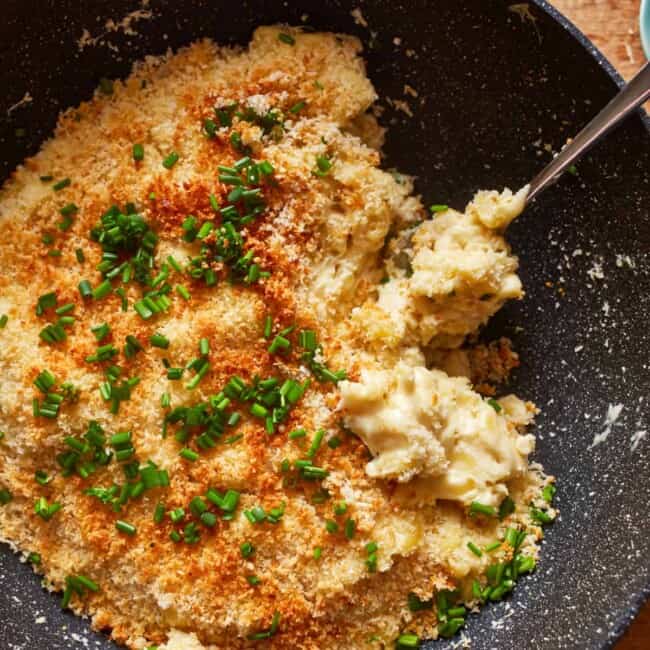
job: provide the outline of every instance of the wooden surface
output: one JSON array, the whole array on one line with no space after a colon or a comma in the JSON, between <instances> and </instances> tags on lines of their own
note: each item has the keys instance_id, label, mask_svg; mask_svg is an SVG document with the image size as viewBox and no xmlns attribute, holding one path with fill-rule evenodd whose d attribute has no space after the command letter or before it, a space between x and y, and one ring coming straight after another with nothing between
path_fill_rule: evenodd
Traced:
<instances>
[{"instance_id":1,"label":"wooden surface","mask_svg":"<svg viewBox=\"0 0 650 650\"><path fill-rule=\"evenodd\" d=\"M645 60L641 45L639 33L639 14L640 0L550 0L553 4L583 31L616 67L626 80L637 71Z\"/></svg>"},{"instance_id":2,"label":"wooden surface","mask_svg":"<svg viewBox=\"0 0 650 650\"><path fill-rule=\"evenodd\" d=\"M551 0L551 2L587 35L626 79L633 75L641 66L645 60L640 41L638 20L640 0ZM616 646L616 650L650 650L650 602L649 600L623 638ZM645 107L650 113L650 102Z\"/></svg>"}]
</instances>

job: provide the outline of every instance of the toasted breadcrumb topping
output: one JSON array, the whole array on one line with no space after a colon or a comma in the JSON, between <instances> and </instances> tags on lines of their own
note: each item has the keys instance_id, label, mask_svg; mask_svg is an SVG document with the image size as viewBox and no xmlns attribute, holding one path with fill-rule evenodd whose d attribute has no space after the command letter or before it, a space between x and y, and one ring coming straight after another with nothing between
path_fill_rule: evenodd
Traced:
<instances>
[{"instance_id":1,"label":"toasted breadcrumb topping","mask_svg":"<svg viewBox=\"0 0 650 650\"><path fill-rule=\"evenodd\" d=\"M403 629L435 638L439 626L435 608L409 609L409 593L425 602L442 589L459 589L459 598L472 602L472 580L482 580L491 558L468 551L468 540L483 548L515 525L525 532L520 552L534 558L541 529L527 509L549 480L522 457L500 486L517 507L503 518L470 516L464 503L431 498L424 481L400 483L367 474L369 448L343 422L336 372L345 371L348 381L362 381L362 371L431 363L455 375L469 375L476 384L500 381L518 361L505 342L467 351L459 346L508 298L521 296L515 262L500 232L474 215L449 211L430 222L409 178L379 168L383 130L367 111L376 99L355 38L282 27L258 28L248 49L218 46L205 39L173 54L138 62L129 78L97 91L95 98L61 114L54 137L16 171L1 191L0 313L9 316L0 336L0 489L11 496L0 502L0 537L43 558L36 567L52 590L66 590L70 607L129 648L228 649L255 647L255 634L270 648L345 649L392 643ZM249 256L244 275L233 281L233 264L218 256L197 262L195 278L183 272L202 242L188 240L188 218L216 225L201 241L209 248L217 245L222 210L234 190L217 166L231 168L244 157L270 163L273 171L259 181L265 209L238 228ZM114 277L105 297L82 299L78 287L84 279L95 289L107 280L97 268L104 259L101 241L89 235L113 205L123 215L138 214L157 237L149 285ZM234 375L251 387L257 379L289 380L304 391L275 424L250 412L252 402L234 398L224 408L242 418L203 448L185 410L205 404L215 410ZM495 273L481 275L479 257L459 277L453 264L446 268L447 295L426 284L442 270L434 258L459 245L456 227L477 233L476 256L489 249ZM164 267L168 306L145 319L134 309ZM489 414L513 435L528 423L534 407L517 400L502 414ZM155 485L121 502L96 490L137 484L147 466ZM63 340L44 341L42 329L60 323L55 309L74 302ZM454 289L482 310L468 321L461 312L448 319ZM111 460L64 466L71 451L84 458L103 449ZM119 432L129 432L134 455L117 458L124 445L109 443ZM63 395L54 417L42 417L52 390ZM106 443L86 444L89 426L102 429ZM416 272L410 278L394 261L402 251ZM38 309L39 297L56 292L55 306ZM133 379L118 402L105 394ZM316 333L317 349L298 337L304 329ZM234 510L222 506L228 490L239 494ZM54 379L54 389L38 390L46 369ZM277 336L291 341L288 348L270 350ZM294 465L305 458L325 475ZM215 517L202 520L197 496ZM169 379L169 368L185 368L181 380ZM108 358L88 362L106 344ZM94 328L105 324L109 330L100 342ZM222 507L206 500L212 488Z\"/></svg>"}]
</instances>

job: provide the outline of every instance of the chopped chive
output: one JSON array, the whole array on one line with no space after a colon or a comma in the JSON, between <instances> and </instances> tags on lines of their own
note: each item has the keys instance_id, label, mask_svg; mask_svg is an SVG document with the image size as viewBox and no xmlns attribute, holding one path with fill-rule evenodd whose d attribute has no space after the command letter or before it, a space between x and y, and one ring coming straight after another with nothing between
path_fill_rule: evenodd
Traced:
<instances>
[{"instance_id":1,"label":"chopped chive","mask_svg":"<svg viewBox=\"0 0 650 650\"><path fill-rule=\"evenodd\" d=\"M193 450L188 448L183 448L179 454L181 457L191 462L194 462L199 459L199 454Z\"/></svg>"},{"instance_id":2,"label":"chopped chive","mask_svg":"<svg viewBox=\"0 0 650 650\"><path fill-rule=\"evenodd\" d=\"M79 263L84 263L85 261L85 256L83 251L81 248L77 248L75 251L76 258Z\"/></svg>"},{"instance_id":3,"label":"chopped chive","mask_svg":"<svg viewBox=\"0 0 650 650\"><path fill-rule=\"evenodd\" d=\"M456 607L449 608L446 612L449 618L461 618L466 616L467 612L465 606L460 606Z\"/></svg>"},{"instance_id":4,"label":"chopped chive","mask_svg":"<svg viewBox=\"0 0 650 650\"><path fill-rule=\"evenodd\" d=\"M268 410L262 405L258 403L254 403L251 407L250 412L253 416L260 418L265 418L268 414Z\"/></svg>"},{"instance_id":5,"label":"chopped chive","mask_svg":"<svg viewBox=\"0 0 650 650\"><path fill-rule=\"evenodd\" d=\"M233 512L236 508L240 497L240 493L234 490L230 489L225 493L220 508L226 512Z\"/></svg>"},{"instance_id":6,"label":"chopped chive","mask_svg":"<svg viewBox=\"0 0 650 650\"><path fill-rule=\"evenodd\" d=\"M220 174L218 178L220 182L226 185L231 185L238 186L243 185L243 180L239 176L228 174Z\"/></svg>"},{"instance_id":7,"label":"chopped chive","mask_svg":"<svg viewBox=\"0 0 650 650\"><path fill-rule=\"evenodd\" d=\"M28 562L34 565L38 565L41 564L41 557L39 553L36 552L32 552L28 554L27 559Z\"/></svg>"},{"instance_id":8,"label":"chopped chive","mask_svg":"<svg viewBox=\"0 0 650 650\"><path fill-rule=\"evenodd\" d=\"M535 507L531 507L530 512L531 518L538 523L543 525L548 524L553 522L553 518L547 513L543 510L539 509Z\"/></svg>"},{"instance_id":9,"label":"chopped chive","mask_svg":"<svg viewBox=\"0 0 650 650\"><path fill-rule=\"evenodd\" d=\"M366 544L365 549L368 555L366 561L366 565L368 572L373 573L377 572L377 558L378 544L374 541Z\"/></svg>"},{"instance_id":10,"label":"chopped chive","mask_svg":"<svg viewBox=\"0 0 650 650\"><path fill-rule=\"evenodd\" d=\"M315 560L319 560L321 558L322 554L322 548L319 546L318 546L314 548L313 553L313 557Z\"/></svg>"},{"instance_id":11,"label":"chopped chive","mask_svg":"<svg viewBox=\"0 0 650 650\"><path fill-rule=\"evenodd\" d=\"M433 600L428 600L424 601L419 598L414 592L410 592L407 597L407 601L410 612L416 612L428 610L432 609L433 605Z\"/></svg>"},{"instance_id":12,"label":"chopped chive","mask_svg":"<svg viewBox=\"0 0 650 650\"><path fill-rule=\"evenodd\" d=\"M60 214L65 217L68 217L73 215L78 211L78 207L73 203L69 203L60 209Z\"/></svg>"},{"instance_id":13,"label":"chopped chive","mask_svg":"<svg viewBox=\"0 0 650 650\"><path fill-rule=\"evenodd\" d=\"M51 292L42 295L37 299L36 314L39 316L43 314L45 310L56 307L57 301L57 297L56 292Z\"/></svg>"},{"instance_id":14,"label":"chopped chive","mask_svg":"<svg viewBox=\"0 0 650 650\"><path fill-rule=\"evenodd\" d=\"M323 438L325 434L325 430L319 429L315 434L309 449L307 453L308 458L313 459L320 447Z\"/></svg>"},{"instance_id":15,"label":"chopped chive","mask_svg":"<svg viewBox=\"0 0 650 650\"><path fill-rule=\"evenodd\" d=\"M194 515L198 517L205 512L209 508L205 502L201 497L198 496L193 498L190 502L190 510Z\"/></svg>"},{"instance_id":16,"label":"chopped chive","mask_svg":"<svg viewBox=\"0 0 650 650\"><path fill-rule=\"evenodd\" d=\"M326 520L326 522L325 527L328 533L333 534L337 533L339 529L338 523L336 521L330 520Z\"/></svg>"},{"instance_id":17,"label":"chopped chive","mask_svg":"<svg viewBox=\"0 0 650 650\"><path fill-rule=\"evenodd\" d=\"M272 317L269 313L265 318L264 325L264 338L269 339L271 335L273 322Z\"/></svg>"},{"instance_id":18,"label":"chopped chive","mask_svg":"<svg viewBox=\"0 0 650 650\"><path fill-rule=\"evenodd\" d=\"M178 380L182 378L182 375L184 370L183 368L175 367L171 367L167 369L167 375L168 379L173 380Z\"/></svg>"},{"instance_id":19,"label":"chopped chive","mask_svg":"<svg viewBox=\"0 0 650 650\"><path fill-rule=\"evenodd\" d=\"M153 519L154 523L159 524L163 521L165 512L165 507L162 502L158 502L154 511Z\"/></svg>"},{"instance_id":20,"label":"chopped chive","mask_svg":"<svg viewBox=\"0 0 650 650\"><path fill-rule=\"evenodd\" d=\"M520 574L527 573L531 572L535 567L536 563L534 558L530 556L523 556L518 563L518 571Z\"/></svg>"},{"instance_id":21,"label":"chopped chive","mask_svg":"<svg viewBox=\"0 0 650 650\"><path fill-rule=\"evenodd\" d=\"M342 501L334 505L334 513L338 516L345 514L347 511L347 505L345 501Z\"/></svg>"},{"instance_id":22,"label":"chopped chive","mask_svg":"<svg viewBox=\"0 0 650 650\"><path fill-rule=\"evenodd\" d=\"M182 273L183 271L181 267L178 263L172 255L168 256L167 261L172 268L178 273Z\"/></svg>"},{"instance_id":23,"label":"chopped chive","mask_svg":"<svg viewBox=\"0 0 650 650\"><path fill-rule=\"evenodd\" d=\"M354 536L356 531L356 523L353 519L349 518L345 521L344 532L347 539L351 540Z\"/></svg>"},{"instance_id":24,"label":"chopped chive","mask_svg":"<svg viewBox=\"0 0 650 650\"><path fill-rule=\"evenodd\" d=\"M185 384L185 387L190 390L192 390L197 387L199 383L205 375L210 367L208 362L206 361L201 367L191 380Z\"/></svg>"},{"instance_id":25,"label":"chopped chive","mask_svg":"<svg viewBox=\"0 0 650 650\"><path fill-rule=\"evenodd\" d=\"M448 620L438 628L438 632L440 637L446 638L450 638L454 636L460 628L464 626L465 622L465 619L460 617L455 617Z\"/></svg>"},{"instance_id":26,"label":"chopped chive","mask_svg":"<svg viewBox=\"0 0 650 650\"><path fill-rule=\"evenodd\" d=\"M142 161L144 158L144 148L142 144L138 143L133 145L132 152L133 157L134 161Z\"/></svg>"},{"instance_id":27,"label":"chopped chive","mask_svg":"<svg viewBox=\"0 0 650 650\"><path fill-rule=\"evenodd\" d=\"M163 335L159 333L154 333L156 334L151 335L149 340L152 346L157 347L162 349L166 349L169 347L170 343L169 339Z\"/></svg>"},{"instance_id":28,"label":"chopped chive","mask_svg":"<svg viewBox=\"0 0 650 650\"><path fill-rule=\"evenodd\" d=\"M290 108L289 112L293 114L297 114L298 113L306 107L307 103L305 100L302 100L297 103Z\"/></svg>"},{"instance_id":29,"label":"chopped chive","mask_svg":"<svg viewBox=\"0 0 650 650\"><path fill-rule=\"evenodd\" d=\"M214 513L210 512L203 512L200 516L201 521L207 528L212 528L216 525L217 521L217 517Z\"/></svg>"},{"instance_id":30,"label":"chopped chive","mask_svg":"<svg viewBox=\"0 0 650 650\"><path fill-rule=\"evenodd\" d=\"M141 301L136 302L133 306L135 310L140 316L143 320L147 320L152 317L154 312L147 306L143 300L139 300Z\"/></svg>"},{"instance_id":31,"label":"chopped chive","mask_svg":"<svg viewBox=\"0 0 650 650\"><path fill-rule=\"evenodd\" d=\"M261 581L258 577L254 575L251 575L246 577L246 578L248 582L251 586L255 586L261 583Z\"/></svg>"},{"instance_id":32,"label":"chopped chive","mask_svg":"<svg viewBox=\"0 0 650 650\"><path fill-rule=\"evenodd\" d=\"M34 507L34 512L45 521L49 521L53 516L57 512L63 507L59 502L53 502L52 504L48 504L47 500L43 497L36 500Z\"/></svg>"},{"instance_id":33,"label":"chopped chive","mask_svg":"<svg viewBox=\"0 0 650 650\"><path fill-rule=\"evenodd\" d=\"M217 129L217 125L212 119L206 118L203 123L203 128L207 137L211 139L215 137Z\"/></svg>"},{"instance_id":34,"label":"chopped chive","mask_svg":"<svg viewBox=\"0 0 650 650\"><path fill-rule=\"evenodd\" d=\"M446 211L450 208L449 207L448 205L440 204L433 204L435 205L431 205L429 209L433 213L437 213Z\"/></svg>"},{"instance_id":35,"label":"chopped chive","mask_svg":"<svg viewBox=\"0 0 650 650\"><path fill-rule=\"evenodd\" d=\"M313 171L313 174L317 175L322 177L328 174L332 167L332 161L326 156L317 156L316 161L316 167Z\"/></svg>"},{"instance_id":36,"label":"chopped chive","mask_svg":"<svg viewBox=\"0 0 650 650\"><path fill-rule=\"evenodd\" d=\"M8 322L9 318L7 314L2 314L4 315L0 316L0 329L4 329L6 326Z\"/></svg>"},{"instance_id":37,"label":"chopped chive","mask_svg":"<svg viewBox=\"0 0 650 650\"><path fill-rule=\"evenodd\" d=\"M181 285L176 285L175 290L176 288L176 291L184 300L189 301L191 297L189 292L185 286Z\"/></svg>"},{"instance_id":38,"label":"chopped chive","mask_svg":"<svg viewBox=\"0 0 650 650\"><path fill-rule=\"evenodd\" d=\"M130 536L134 536L137 532L137 528L131 524L121 520L118 520L114 523L117 530Z\"/></svg>"},{"instance_id":39,"label":"chopped chive","mask_svg":"<svg viewBox=\"0 0 650 650\"><path fill-rule=\"evenodd\" d=\"M336 436L333 436L333 437L329 439L327 443L328 445L331 449L335 449L339 447L342 443L341 439Z\"/></svg>"},{"instance_id":40,"label":"chopped chive","mask_svg":"<svg viewBox=\"0 0 650 650\"><path fill-rule=\"evenodd\" d=\"M302 429L298 429L291 431L288 435L289 439L296 439L304 437L308 434L307 433L305 429L301 428Z\"/></svg>"},{"instance_id":41,"label":"chopped chive","mask_svg":"<svg viewBox=\"0 0 650 650\"><path fill-rule=\"evenodd\" d=\"M111 330L107 322L100 325L96 325L90 328L90 330L94 335L98 343L106 338L110 334Z\"/></svg>"},{"instance_id":42,"label":"chopped chive","mask_svg":"<svg viewBox=\"0 0 650 650\"><path fill-rule=\"evenodd\" d=\"M504 540L507 543L516 551L520 544L526 536L520 538L518 529L512 528L508 528L505 533Z\"/></svg>"},{"instance_id":43,"label":"chopped chive","mask_svg":"<svg viewBox=\"0 0 650 650\"><path fill-rule=\"evenodd\" d=\"M209 354L209 340L206 338L201 338L199 342L199 350L201 355L205 356Z\"/></svg>"},{"instance_id":44,"label":"chopped chive","mask_svg":"<svg viewBox=\"0 0 650 650\"><path fill-rule=\"evenodd\" d=\"M467 543L467 546L472 553L478 557L482 557L482 551L471 541Z\"/></svg>"},{"instance_id":45,"label":"chopped chive","mask_svg":"<svg viewBox=\"0 0 650 650\"><path fill-rule=\"evenodd\" d=\"M180 157L178 153L172 151L168 156L163 159L162 165L167 169L172 169L179 159Z\"/></svg>"},{"instance_id":46,"label":"chopped chive","mask_svg":"<svg viewBox=\"0 0 650 650\"><path fill-rule=\"evenodd\" d=\"M162 408L167 408L170 406L171 402L171 398L169 393L168 392L164 392L161 396L160 403Z\"/></svg>"},{"instance_id":47,"label":"chopped chive","mask_svg":"<svg viewBox=\"0 0 650 650\"><path fill-rule=\"evenodd\" d=\"M52 188L55 191L59 191L67 187L71 184L71 182L70 178L64 178L53 185Z\"/></svg>"},{"instance_id":48,"label":"chopped chive","mask_svg":"<svg viewBox=\"0 0 650 650\"><path fill-rule=\"evenodd\" d=\"M112 287L110 281L107 279L102 282L96 287L92 291L92 297L97 300L101 299L105 297L111 293Z\"/></svg>"},{"instance_id":49,"label":"chopped chive","mask_svg":"<svg viewBox=\"0 0 650 650\"><path fill-rule=\"evenodd\" d=\"M87 299L91 297L93 293L92 288L88 280L82 280L78 285L79 292L83 299Z\"/></svg>"},{"instance_id":50,"label":"chopped chive","mask_svg":"<svg viewBox=\"0 0 650 650\"><path fill-rule=\"evenodd\" d=\"M472 516L480 514L493 517L497 515L497 511L494 507L487 505L481 503L476 501L472 501L469 511Z\"/></svg>"},{"instance_id":51,"label":"chopped chive","mask_svg":"<svg viewBox=\"0 0 650 650\"><path fill-rule=\"evenodd\" d=\"M213 228L213 223L209 221L205 221L202 225L196 234L196 238L203 239L209 235Z\"/></svg>"},{"instance_id":52,"label":"chopped chive","mask_svg":"<svg viewBox=\"0 0 650 650\"><path fill-rule=\"evenodd\" d=\"M56 384L56 380L53 374L47 370L42 370L39 374L33 383L42 393L47 394L51 388Z\"/></svg>"},{"instance_id":53,"label":"chopped chive","mask_svg":"<svg viewBox=\"0 0 650 650\"><path fill-rule=\"evenodd\" d=\"M552 503L555 494L557 490L556 486L553 484L547 484L542 490L541 496L548 504Z\"/></svg>"},{"instance_id":54,"label":"chopped chive","mask_svg":"<svg viewBox=\"0 0 650 650\"><path fill-rule=\"evenodd\" d=\"M288 350L291 346L290 341L284 337L278 334L273 340L268 349L269 354L273 354L279 351L284 351Z\"/></svg>"},{"instance_id":55,"label":"chopped chive","mask_svg":"<svg viewBox=\"0 0 650 650\"><path fill-rule=\"evenodd\" d=\"M420 644L419 637L414 634L401 634L398 638L396 642L397 648L419 648Z\"/></svg>"},{"instance_id":56,"label":"chopped chive","mask_svg":"<svg viewBox=\"0 0 650 650\"><path fill-rule=\"evenodd\" d=\"M299 334L299 345L309 352L317 351L316 350L318 346L316 334L313 330L301 330Z\"/></svg>"},{"instance_id":57,"label":"chopped chive","mask_svg":"<svg viewBox=\"0 0 650 650\"><path fill-rule=\"evenodd\" d=\"M136 450L132 447L129 447L125 449L121 449L115 452L115 457L117 461L121 462L127 460L133 456Z\"/></svg>"},{"instance_id":58,"label":"chopped chive","mask_svg":"<svg viewBox=\"0 0 650 650\"><path fill-rule=\"evenodd\" d=\"M498 401L493 398L490 398L485 401L495 410L495 412L499 413L503 410L501 405L500 405Z\"/></svg>"},{"instance_id":59,"label":"chopped chive","mask_svg":"<svg viewBox=\"0 0 650 650\"><path fill-rule=\"evenodd\" d=\"M185 512L183 508L178 508L168 512L169 516L172 523L178 523L182 521L185 517Z\"/></svg>"},{"instance_id":60,"label":"chopped chive","mask_svg":"<svg viewBox=\"0 0 650 650\"><path fill-rule=\"evenodd\" d=\"M289 45L295 45L295 39L289 34L282 32L281 31L278 35L278 39L282 42Z\"/></svg>"},{"instance_id":61,"label":"chopped chive","mask_svg":"<svg viewBox=\"0 0 650 650\"><path fill-rule=\"evenodd\" d=\"M87 589L93 592L98 592L100 589L99 585L88 577L82 575L78 575L75 579L78 584Z\"/></svg>"},{"instance_id":62,"label":"chopped chive","mask_svg":"<svg viewBox=\"0 0 650 650\"><path fill-rule=\"evenodd\" d=\"M37 469L34 473L34 480L40 485L47 485L52 479L52 477L48 475L45 471L41 469Z\"/></svg>"},{"instance_id":63,"label":"chopped chive","mask_svg":"<svg viewBox=\"0 0 650 650\"><path fill-rule=\"evenodd\" d=\"M59 307L55 310L55 313L60 316L62 316L69 312L74 310L76 304L72 303L66 303L66 304Z\"/></svg>"},{"instance_id":64,"label":"chopped chive","mask_svg":"<svg viewBox=\"0 0 650 650\"><path fill-rule=\"evenodd\" d=\"M252 543L247 541L240 545L240 549L242 557L247 558L251 557L255 552L255 548Z\"/></svg>"},{"instance_id":65,"label":"chopped chive","mask_svg":"<svg viewBox=\"0 0 650 650\"><path fill-rule=\"evenodd\" d=\"M515 512L516 505L510 496L508 496L500 503L498 515L500 519L504 519L507 516Z\"/></svg>"},{"instance_id":66,"label":"chopped chive","mask_svg":"<svg viewBox=\"0 0 650 650\"><path fill-rule=\"evenodd\" d=\"M270 175L274 173L274 169L272 164L268 161L262 161L258 164L259 172L266 176Z\"/></svg>"},{"instance_id":67,"label":"chopped chive","mask_svg":"<svg viewBox=\"0 0 650 650\"><path fill-rule=\"evenodd\" d=\"M485 552L491 552L501 547L502 543L499 541L494 541L484 547Z\"/></svg>"}]
</instances>

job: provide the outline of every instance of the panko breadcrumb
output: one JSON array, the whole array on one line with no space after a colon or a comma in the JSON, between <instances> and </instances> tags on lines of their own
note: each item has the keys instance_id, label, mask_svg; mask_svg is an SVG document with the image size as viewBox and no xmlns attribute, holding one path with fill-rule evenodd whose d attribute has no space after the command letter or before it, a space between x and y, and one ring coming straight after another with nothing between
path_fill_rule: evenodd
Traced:
<instances>
[{"instance_id":1,"label":"panko breadcrumb","mask_svg":"<svg viewBox=\"0 0 650 650\"><path fill-rule=\"evenodd\" d=\"M508 493L511 504L499 517L471 511L472 499L431 488L463 456L463 439L438 442L437 415L426 416L438 385L454 386L459 418L466 399L488 429L478 432L470 421L462 435L476 447L530 438L520 435L535 409L514 397L487 405L464 381L424 367L424 357L446 367L433 348L457 347L509 298L522 296L515 261L501 233L522 195L482 193L464 214L450 210L429 219L407 176L397 179L380 168L383 130L367 111L376 99L355 38L282 27L258 28L248 48L220 47L205 39L175 53L137 63L130 77L61 116L54 137L18 169L1 191L0 312L9 318L0 335L0 536L25 553L39 553L47 586L66 593L65 604L129 648L177 650L264 647L326 650L389 646L403 631L433 638L446 631L444 613L427 604L434 595L452 589L458 602L479 603L475 587L490 588L485 574L491 562L514 556L508 530L517 528L521 570L531 570L542 531L528 504L545 508L539 492L550 480L526 462L530 444L498 468L474 468L493 504ZM438 449L438 456L421 457L406 481L394 482L391 473L367 472L370 454L359 433L382 437L382 429L354 416L338 388L345 373L348 388L379 372L386 391L396 366L405 374L435 378L423 387L420 436ZM148 286L125 272L103 278L101 235L89 236L106 214L138 215L156 237ZM216 247L226 207L243 200L232 177L241 173L262 192L263 208L238 227L247 252L239 277L226 255L191 265L202 243ZM269 379L300 393L278 420L222 392L235 375L249 387ZM165 416L203 406L242 417L201 447L192 424ZM147 290L170 288L156 314L140 304ZM467 543L483 548L505 538L492 553L474 554ZM469 369L490 380L491 376L470 354ZM408 258L412 274L394 264L400 252ZM81 298L79 284L95 290L96 297ZM102 460L82 462L92 447ZM41 333L49 324L56 329L53 341ZM135 488L145 472L154 484Z\"/></svg>"}]
</instances>

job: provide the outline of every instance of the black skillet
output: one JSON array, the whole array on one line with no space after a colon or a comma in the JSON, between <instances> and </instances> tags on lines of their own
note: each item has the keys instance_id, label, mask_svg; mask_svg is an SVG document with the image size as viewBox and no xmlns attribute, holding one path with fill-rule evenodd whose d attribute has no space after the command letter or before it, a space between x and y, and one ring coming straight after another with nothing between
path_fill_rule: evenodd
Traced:
<instances>
[{"instance_id":1,"label":"black skillet","mask_svg":"<svg viewBox=\"0 0 650 650\"><path fill-rule=\"evenodd\" d=\"M536 430L539 461L558 478L561 517L548 532L537 572L523 581L510 598L470 617L466 630L474 650L517 648L611 648L650 590L650 438L638 433L650 429L646 403L650 397L648 368L650 281L650 140L647 121L635 115L578 165L577 176L569 175L542 196L510 229L509 239L520 256L526 299L503 310L485 336L511 335L523 361L512 386L519 395L535 400L542 409ZM408 100L415 114L412 120L388 107L382 121L389 127L386 164L418 176L418 190L427 202L448 203L460 209L476 188L520 187L549 160L548 143L555 151L615 94L621 78L583 35L542 0L525 4L480 0L312 2L150 0L153 18L132 23L139 36L111 33L97 44L80 51L76 44L85 27L94 36L101 33L107 17L117 21L139 6L137 0L4 0L0 30L0 137L2 178L51 135L58 111L90 97L100 78L126 76L134 60L207 37L222 43L246 43L255 25L285 22L313 27L356 34L365 42L369 73L385 106L387 97ZM0 550L0 649L115 648L106 638L90 631L86 623L58 610L58 599L42 590L38 578L3 545ZM606 441L592 448L594 436L603 431L608 405L624 406ZM359 6L369 26L356 24L349 11ZM33 101L6 112L29 91ZM404 83L418 90L418 99L403 95Z\"/></svg>"}]
</instances>

